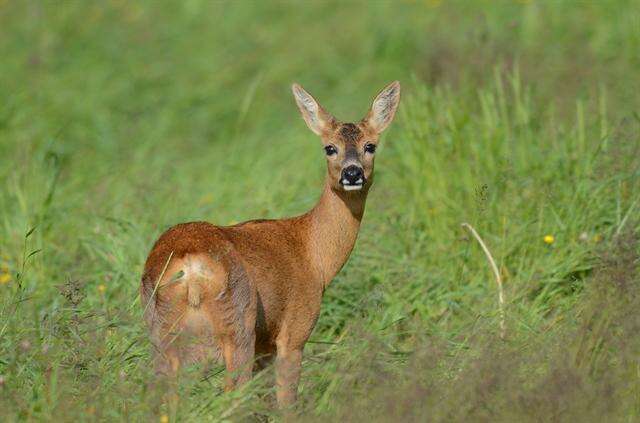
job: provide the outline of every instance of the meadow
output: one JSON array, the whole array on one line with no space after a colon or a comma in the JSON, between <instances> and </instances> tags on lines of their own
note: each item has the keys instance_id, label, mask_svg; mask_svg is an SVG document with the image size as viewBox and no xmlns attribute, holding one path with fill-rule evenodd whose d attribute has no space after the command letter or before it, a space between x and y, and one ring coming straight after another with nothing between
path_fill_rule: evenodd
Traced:
<instances>
[{"instance_id":1,"label":"meadow","mask_svg":"<svg viewBox=\"0 0 640 423\"><path fill-rule=\"evenodd\" d=\"M142 264L155 239L170 225L194 219L226 225L254 218L274 218L305 213L319 197L325 170L322 146L301 120L290 92L290 83L299 81L333 114L346 122L362 119L376 93L391 80L400 79L404 90L397 118L382 139L376 163L376 175L356 248L346 266L325 292L321 316L305 352L299 401L293 413L302 421L640 421L640 289L638 231L640 227L640 4L637 0L567 1L242 2L188 1L4 1L0 2L0 421L262 421L282 418L274 408L272 372L269 368L237 392L222 394L222 367L186 369L180 380L180 403L174 412L162 405L162 386L152 386L151 352L138 293ZM497 284L481 247L460 224L467 222L477 230L495 259L504 284L506 336L501 336Z\"/></svg>"}]
</instances>

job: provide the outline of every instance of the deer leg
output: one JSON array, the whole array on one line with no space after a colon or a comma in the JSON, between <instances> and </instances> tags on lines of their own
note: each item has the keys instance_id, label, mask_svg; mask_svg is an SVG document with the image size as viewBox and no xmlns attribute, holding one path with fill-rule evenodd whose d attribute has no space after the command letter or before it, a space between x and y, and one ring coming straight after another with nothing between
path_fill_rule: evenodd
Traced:
<instances>
[{"instance_id":1,"label":"deer leg","mask_svg":"<svg viewBox=\"0 0 640 423\"><path fill-rule=\"evenodd\" d=\"M161 351L158 351L155 355L154 366L156 375L173 379L177 376L181 363L177 349L173 346L170 346Z\"/></svg>"},{"instance_id":2,"label":"deer leg","mask_svg":"<svg viewBox=\"0 0 640 423\"><path fill-rule=\"evenodd\" d=\"M230 337L226 337L222 342L222 347L226 370L224 389L227 392L249 381L252 376L254 356L254 342L252 339L249 343L238 344L235 340Z\"/></svg>"},{"instance_id":3,"label":"deer leg","mask_svg":"<svg viewBox=\"0 0 640 423\"><path fill-rule=\"evenodd\" d=\"M149 386L154 389L159 377L164 382L166 390L162 396L162 403L166 405L171 415L175 415L177 409L177 405L179 401L178 393L178 374L181 364L179 353L177 349L173 344L156 351L154 359L154 367L156 378Z\"/></svg>"},{"instance_id":4,"label":"deer leg","mask_svg":"<svg viewBox=\"0 0 640 423\"><path fill-rule=\"evenodd\" d=\"M297 396L297 392L301 369L302 353L302 349L290 349L286 346L282 345L278 345L276 361L276 395L279 408L287 408L295 403Z\"/></svg>"}]
</instances>

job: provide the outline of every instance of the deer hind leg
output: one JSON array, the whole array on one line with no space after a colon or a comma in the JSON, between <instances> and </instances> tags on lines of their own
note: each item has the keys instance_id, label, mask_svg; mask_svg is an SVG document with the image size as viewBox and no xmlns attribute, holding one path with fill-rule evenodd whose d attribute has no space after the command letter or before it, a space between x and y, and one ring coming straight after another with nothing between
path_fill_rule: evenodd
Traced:
<instances>
[{"instance_id":1,"label":"deer hind leg","mask_svg":"<svg viewBox=\"0 0 640 423\"><path fill-rule=\"evenodd\" d=\"M257 295L241 265L230 261L228 265L227 282L225 289L207 303L214 326L214 331L219 342L227 371L225 379L225 391L231 390L238 386L243 384L250 380L254 363L255 347L255 331Z\"/></svg>"},{"instance_id":2,"label":"deer hind leg","mask_svg":"<svg viewBox=\"0 0 640 423\"><path fill-rule=\"evenodd\" d=\"M178 376L182 363L180 352L177 346L163 341L164 335L169 333L161 330L163 325L159 324L160 328L156 327L152 332L152 337L154 349L154 370L157 377L150 382L149 387L155 391L159 381L162 388L162 404L166 404L171 415L175 415L179 401L178 390ZM156 405L160 408L160 403Z\"/></svg>"},{"instance_id":3,"label":"deer hind leg","mask_svg":"<svg viewBox=\"0 0 640 423\"><path fill-rule=\"evenodd\" d=\"M181 366L180 356L177 348L171 346L158 351L156 351L154 359L154 370L157 375L166 377L175 378Z\"/></svg>"},{"instance_id":4,"label":"deer hind leg","mask_svg":"<svg viewBox=\"0 0 640 423\"><path fill-rule=\"evenodd\" d=\"M224 388L226 392L230 391L242 385L250 380L252 376L252 372L254 353L251 345L242 345L231 338L225 338L222 342L222 347L226 370L225 381Z\"/></svg>"},{"instance_id":5,"label":"deer hind leg","mask_svg":"<svg viewBox=\"0 0 640 423\"><path fill-rule=\"evenodd\" d=\"M151 338L154 351L154 369L157 376L174 379L177 375L182 365L182 357L178 342L176 342L182 330L182 317L175 313L184 314L184 311L173 309L161 314L157 309L153 309L154 314L151 326Z\"/></svg>"}]
</instances>

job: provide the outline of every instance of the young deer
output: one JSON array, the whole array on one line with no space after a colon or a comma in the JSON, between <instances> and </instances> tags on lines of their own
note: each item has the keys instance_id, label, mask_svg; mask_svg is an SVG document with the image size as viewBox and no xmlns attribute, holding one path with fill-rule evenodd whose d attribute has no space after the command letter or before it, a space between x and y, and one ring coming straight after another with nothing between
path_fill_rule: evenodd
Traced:
<instances>
[{"instance_id":1,"label":"young deer","mask_svg":"<svg viewBox=\"0 0 640 423\"><path fill-rule=\"evenodd\" d=\"M275 220L254 220L227 227L198 222L179 224L169 229L157 240L146 261L141 287L141 295L144 313L156 351L156 371L160 374L175 375L181 365L210 359L223 360L226 367L225 391L247 381L251 376L255 357L261 367L275 357L278 406L285 407L296 401L303 348L317 321L324 290L346 262L354 246L363 215L366 197L373 180L374 158L379 135L392 121L400 99L400 83L395 81L382 90L375 99L366 117L358 123L341 123L323 109L313 97L297 84L292 85L294 97L307 126L322 140L327 162L327 174L323 192L316 206L301 216Z\"/></svg>"}]
</instances>

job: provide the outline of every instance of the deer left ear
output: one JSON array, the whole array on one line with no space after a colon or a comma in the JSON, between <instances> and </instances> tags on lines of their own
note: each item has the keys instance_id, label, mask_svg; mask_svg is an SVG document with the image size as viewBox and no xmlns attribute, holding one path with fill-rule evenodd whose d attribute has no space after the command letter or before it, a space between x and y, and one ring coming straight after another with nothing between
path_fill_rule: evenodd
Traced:
<instances>
[{"instance_id":1,"label":"deer left ear","mask_svg":"<svg viewBox=\"0 0 640 423\"><path fill-rule=\"evenodd\" d=\"M400 85L399 81L394 81L383 89L376 97L374 100L370 110L364 120L372 129L378 133L380 133L386 129L393 119L399 103L400 97Z\"/></svg>"}]
</instances>

